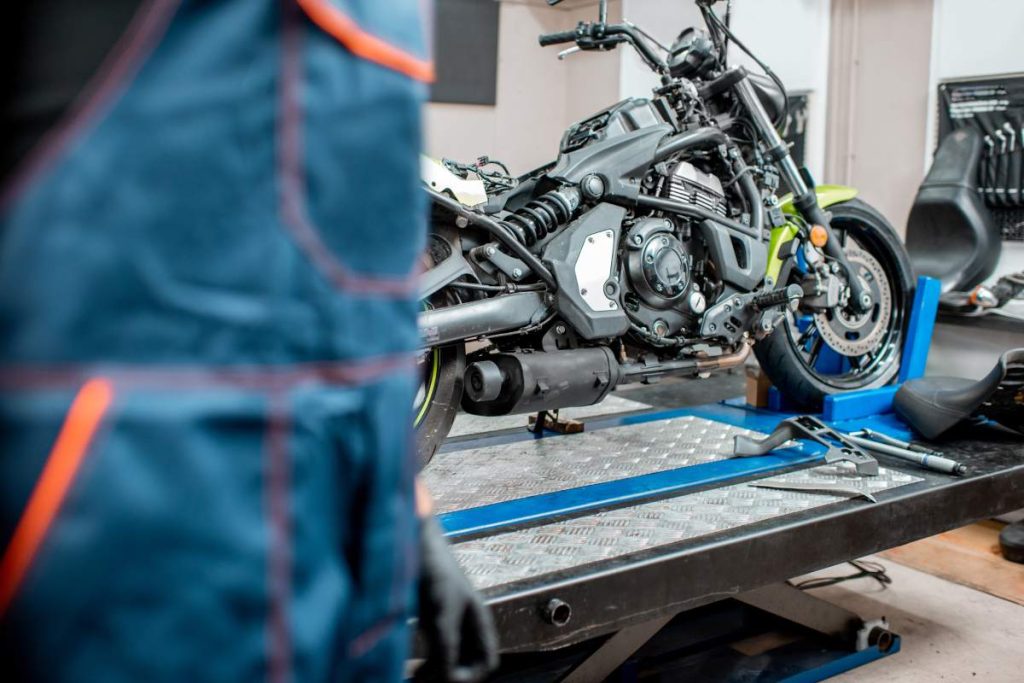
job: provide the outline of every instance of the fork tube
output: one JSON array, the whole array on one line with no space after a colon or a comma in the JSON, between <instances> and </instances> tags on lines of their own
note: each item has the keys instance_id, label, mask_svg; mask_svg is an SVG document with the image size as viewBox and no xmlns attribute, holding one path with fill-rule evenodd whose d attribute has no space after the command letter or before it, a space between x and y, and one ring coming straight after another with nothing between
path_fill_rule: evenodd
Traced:
<instances>
[{"instance_id":1,"label":"fork tube","mask_svg":"<svg viewBox=\"0 0 1024 683\"><path fill-rule=\"evenodd\" d=\"M782 176L793 191L795 197L800 198L812 193L804 180L790 154L788 147L773 125L756 92L748 79L745 77L736 83L734 87L742 103L751 115L754 124L760 136L768 145L767 155L769 159L776 163Z\"/></svg>"},{"instance_id":2,"label":"fork tube","mask_svg":"<svg viewBox=\"0 0 1024 683\"><path fill-rule=\"evenodd\" d=\"M750 81L745 76L734 85L735 91L741 102L750 114L759 135L768 146L767 157L774 162L794 194L794 205L809 222L823 226L829 237L824 248L825 253L839 263L846 272L854 307L864 312L872 306L871 298L849 264L841 245L832 232L828 215L819 205L814 191L808 186L789 152L789 148L775 128Z\"/></svg>"}]
</instances>

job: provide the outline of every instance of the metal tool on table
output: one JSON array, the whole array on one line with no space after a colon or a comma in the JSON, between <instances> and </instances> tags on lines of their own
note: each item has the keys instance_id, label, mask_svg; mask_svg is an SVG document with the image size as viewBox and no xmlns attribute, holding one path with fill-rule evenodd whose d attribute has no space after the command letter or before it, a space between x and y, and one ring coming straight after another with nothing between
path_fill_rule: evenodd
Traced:
<instances>
[{"instance_id":1,"label":"metal tool on table","mask_svg":"<svg viewBox=\"0 0 1024 683\"><path fill-rule=\"evenodd\" d=\"M906 441L901 440L884 433L875 431L867 428L864 428L858 431L850 433L849 436L862 437L873 441L885 443L893 446L916 452L934 456L943 456L939 452L921 445Z\"/></svg>"},{"instance_id":2,"label":"metal tool on table","mask_svg":"<svg viewBox=\"0 0 1024 683\"><path fill-rule=\"evenodd\" d=\"M863 429L858 432L854 432L846 435L849 440L863 448L888 455L915 463L925 468L940 472L959 476L966 473L966 468L963 464L945 457L939 452L868 429Z\"/></svg>"},{"instance_id":3,"label":"metal tool on table","mask_svg":"<svg viewBox=\"0 0 1024 683\"><path fill-rule=\"evenodd\" d=\"M855 443L844 435L834 430L815 417L806 415L786 419L780 422L768 437L761 440L742 435L736 435L734 445L734 454L739 457L747 457L764 455L793 439L807 439L826 446L825 462L832 463L841 461L852 462L859 474L873 476L879 474L878 461L865 452Z\"/></svg>"},{"instance_id":4,"label":"metal tool on table","mask_svg":"<svg viewBox=\"0 0 1024 683\"><path fill-rule=\"evenodd\" d=\"M877 503L877 499L869 492L850 487L846 487L810 482L790 482L782 480L767 479L751 482L747 485L757 488L771 489L812 493L823 493L838 496L844 496L851 499L862 498L873 503Z\"/></svg>"}]
</instances>

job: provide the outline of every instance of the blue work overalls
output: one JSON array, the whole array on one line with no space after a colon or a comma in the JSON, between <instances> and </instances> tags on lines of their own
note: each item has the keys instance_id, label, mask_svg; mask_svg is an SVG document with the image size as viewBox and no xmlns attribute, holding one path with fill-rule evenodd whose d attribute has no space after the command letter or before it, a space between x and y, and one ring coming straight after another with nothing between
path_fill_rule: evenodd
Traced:
<instances>
[{"instance_id":1,"label":"blue work overalls","mask_svg":"<svg viewBox=\"0 0 1024 683\"><path fill-rule=\"evenodd\" d=\"M143 4L130 28L65 120L27 158L0 194L0 543L5 550L0 569L1 679L128 681L395 680L401 677L417 561L409 410L415 381L411 356L417 344L415 265L425 239L424 205L418 188L419 110L430 75L422 0L153 0Z\"/></svg>"}]
</instances>

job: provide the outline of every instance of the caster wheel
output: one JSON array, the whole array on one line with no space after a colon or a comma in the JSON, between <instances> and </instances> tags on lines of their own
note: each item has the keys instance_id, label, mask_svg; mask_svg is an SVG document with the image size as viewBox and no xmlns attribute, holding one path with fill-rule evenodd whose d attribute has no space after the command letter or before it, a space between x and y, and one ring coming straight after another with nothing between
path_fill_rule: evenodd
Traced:
<instances>
[{"instance_id":1,"label":"caster wheel","mask_svg":"<svg viewBox=\"0 0 1024 683\"><path fill-rule=\"evenodd\" d=\"M1024 564L1024 521L1020 521L1009 525L1004 528L1000 534L1000 542L1002 553L1004 558L1012 562Z\"/></svg>"}]
</instances>

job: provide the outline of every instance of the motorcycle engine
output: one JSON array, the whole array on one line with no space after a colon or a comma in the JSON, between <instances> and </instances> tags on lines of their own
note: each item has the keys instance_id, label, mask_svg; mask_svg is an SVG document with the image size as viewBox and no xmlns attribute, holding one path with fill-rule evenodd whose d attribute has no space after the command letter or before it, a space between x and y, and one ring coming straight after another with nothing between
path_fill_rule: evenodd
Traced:
<instances>
[{"instance_id":1,"label":"motorcycle engine","mask_svg":"<svg viewBox=\"0 0 1024 683\"><path fill-rule=\"evenodd\" d=\"M701 171L692 164L685 161L679 161L664 178L661 190L663 196L683 203L692 204L724 216L727 210L724 190L720 179L715 175Z\"/></svg>"},{"instance_id":2,"label":"motorcycle engine","mask_svg":"<svg viewBox=\"0 0 1024 683\"><path fill-rule=\"evenodd\" d=\"M628 284L624 299L626 312L637 326L653 338L666 338L695 329L706 306L703 244L693 236L689 222L652 216L639 219L630 226L626 235L625 262ZM723 216L728 212L723 185L717 176L702 171L689 162L680 161L663 173L658 191L661 196L700 207Z\"/></svg>"}]
</instances>

